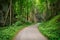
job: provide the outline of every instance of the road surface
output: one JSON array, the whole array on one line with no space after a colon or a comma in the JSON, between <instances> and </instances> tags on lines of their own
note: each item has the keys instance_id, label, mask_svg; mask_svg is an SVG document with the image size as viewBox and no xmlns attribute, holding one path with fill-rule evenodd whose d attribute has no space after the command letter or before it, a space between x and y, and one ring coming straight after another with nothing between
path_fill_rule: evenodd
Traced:
<instances>
[{"instance_id":1,"label":"road surface","mask_svg":"<svg viewBox=\"0 0 60 40\"><path fill-rule=\"evenodd\" d=\"M32 25L25 28L17 34L15 38L13 39L16 40L49 40L39 32L38 27L39 24L34 24L36 25Z\"/></svg>"}]
</instances>

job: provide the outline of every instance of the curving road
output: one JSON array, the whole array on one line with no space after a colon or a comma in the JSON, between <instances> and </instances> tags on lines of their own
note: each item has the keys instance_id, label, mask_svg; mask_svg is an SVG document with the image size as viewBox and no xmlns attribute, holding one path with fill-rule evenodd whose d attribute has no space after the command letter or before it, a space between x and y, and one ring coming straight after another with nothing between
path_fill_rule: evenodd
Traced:
<instances>
[{"instance_id":1,"label":"curving road","mask_svg":"<svg viewBox=\"0 0 60 40\"><path fill-rule=\"evenodd\" d=\"M41 34L38 30L38 25L40 24L34 24L36 25L32 25L28 27L27 27L18 33L16 37L15 36L14 40L48 40L46 37Z\"/></svg>"}]
</instances>

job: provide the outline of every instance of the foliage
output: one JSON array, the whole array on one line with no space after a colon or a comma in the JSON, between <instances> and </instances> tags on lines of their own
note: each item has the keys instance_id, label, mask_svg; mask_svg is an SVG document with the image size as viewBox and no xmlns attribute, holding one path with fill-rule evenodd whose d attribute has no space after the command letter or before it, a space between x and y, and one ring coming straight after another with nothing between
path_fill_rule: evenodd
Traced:
<instances>
[{"instance_id":1,"label":"foliage","mask_svg":"<svg viewBox=\"0 0 60 40\"><path fill-rule=\"evenodd\" d=\"M3 27L1 28L0 26L0 40L12 40L14 36L15 36L17 32L29 25L31 24L29 23L25 24L27 23L20 25L19 21L18 23L17 21L16 23L10 26Z\"/></svg>"},{"instance_id":2,"label":"foliage","mask_svg":"<svg viewBox=\"0 0 60 40\"><path fill-rule=\"evenodd\" d=\"M41 30L42 33L49 37L48 37L50 40L60 40L60 38L59 38L60 36L59 36L59 33L60 33L59 31L60 29L59 29L60 27L59 26L60 26L60 21L59 21L60 20L59 18L60 18L60 12L59 12L60 11L60 7L58 7L59 6L58 3L59 3L59 0L12 0L12 8L14 12L14 18L16 18L16 21L19 21L14 24L12 26L9 26L4 28L0 28L0 40L11 40L12 38L15 34L19 30L23 28L26 26L22 24L27 24L27 25L33 23L33 21L35 21L36 20L35 18L36 18L36 14L38 16L39 15L39 19L43 21L44 20L47 21L47 20L50 20L50 21L41 24L40 26L42 27L39 27L39 30ZM0 4L2 4L2 5L6 3L6 4L10 4L10 0L5 0L3 1L3 0L0 0ZM59 14L58 16L55 15ZM53 19L50 18L54 17ZM10 21L10 18L9 18ZM57 9L55 10L55 9ZM38 19L37 20L38 21ZM57 8L58 8L58 9ZM4 16L5 17L5 16ZM56 17L55 17L56 16ZM12 18L13 19L13 18ZM51 19L51 20L50 20ZM8 21L9 22L9 21ZM23 26L22 25L23 25Z\"/></svg>"},{"instance_id":3,"label":"foliage","mask_svg":"<svg viewBox=\"0 0 60 40\"><path fill-rule=\"evenodd\" d=\"M26 23L27 20L27 15L28 17L31 10L32 6L34 2L30 0L26 1L28 0L16 0L14 3L14 9L16 14L16 18L21 21L24 20L25 20Z\"/></svg>"},{"instance_id":4,"label":"foliage","mask_svg":"<svg viewBox=\"0 0 60 40\"><path fill-rule=\"evenodd\" d=\"M59 22L60 18L59 20L60 16L59 14L58 16L57 16L53 18L49 21L41 24L39 27L39 31L43 33L45 36L49 38L49 40L60 40L60 31L59 33L60 27L60 20Z\"/></svg>"},{"instance_id":5,"label":"foliage","mask_svg":"<svg viewBox=\"0 0 60 40\"><path fill-rule=\"evenodd\" d=\"M57 2L57 0L50 0L48 1L52 3Z\"/></svg>"}]
</instances>

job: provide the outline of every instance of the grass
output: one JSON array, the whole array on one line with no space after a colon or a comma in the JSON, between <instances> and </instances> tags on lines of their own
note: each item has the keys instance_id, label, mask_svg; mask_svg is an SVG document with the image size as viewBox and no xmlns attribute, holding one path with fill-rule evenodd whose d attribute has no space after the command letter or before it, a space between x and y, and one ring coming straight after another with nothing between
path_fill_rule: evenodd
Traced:
<instances>
[{"instance_id":1,"label":"grass","mask_svg":"<svg viewBox=\"0 0 60 40\"><path fill-rule=\"evenodd\" d=\"M39 31L47 37L48 37L49 40L60 40L60 15L57 16L53 18L49 21L41 24L39 26Z\"/></svg>"},{"instance_id":2,"label":"grass","mask_svg":"<svg viewBox=\"0 0 60 40\"><path fill-rule=\"evenodd\" d=\"M19 24L18 22L14 24L13 25L1 28L0 26L0 40L12 40L12 39L16 34L18 31L28 26L29 25L31 25L29 23L23 24L25 25Z\"/></svg>"}]
</instances>

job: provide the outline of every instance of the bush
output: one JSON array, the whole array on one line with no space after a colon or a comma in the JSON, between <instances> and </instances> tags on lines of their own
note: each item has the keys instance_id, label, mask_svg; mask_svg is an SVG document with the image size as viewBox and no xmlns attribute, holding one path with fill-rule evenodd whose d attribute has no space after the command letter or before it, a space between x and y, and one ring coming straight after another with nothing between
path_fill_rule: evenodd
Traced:
<instances>
[{"instance_id":1,"label":"bush","mask_svg":"<svg viewBox=\"0 0 60 40\"><path fill-rule=\"evenodd\" d=\"M60 20L59 22L60 18L60 15L59 15L55 17L49 21L41 24L39 26L39 31L40 31L46 36L50 39L48 40L60 40Z\"/></svg>"},{"instance_id":2,"label":"bush","mask_svg":"<svg viewBox=\"0 0 60 40\"><path fill-rule=\"evenodd\" d=\"M26 25L28 24L22 24L21 26L20 22L16 22L16 23L10 26L4 27L0 27L0 40L12 40L12 39L16 34L18 31L24 28L29 25L31 24Z\"/></svg>"}]
</instances>

